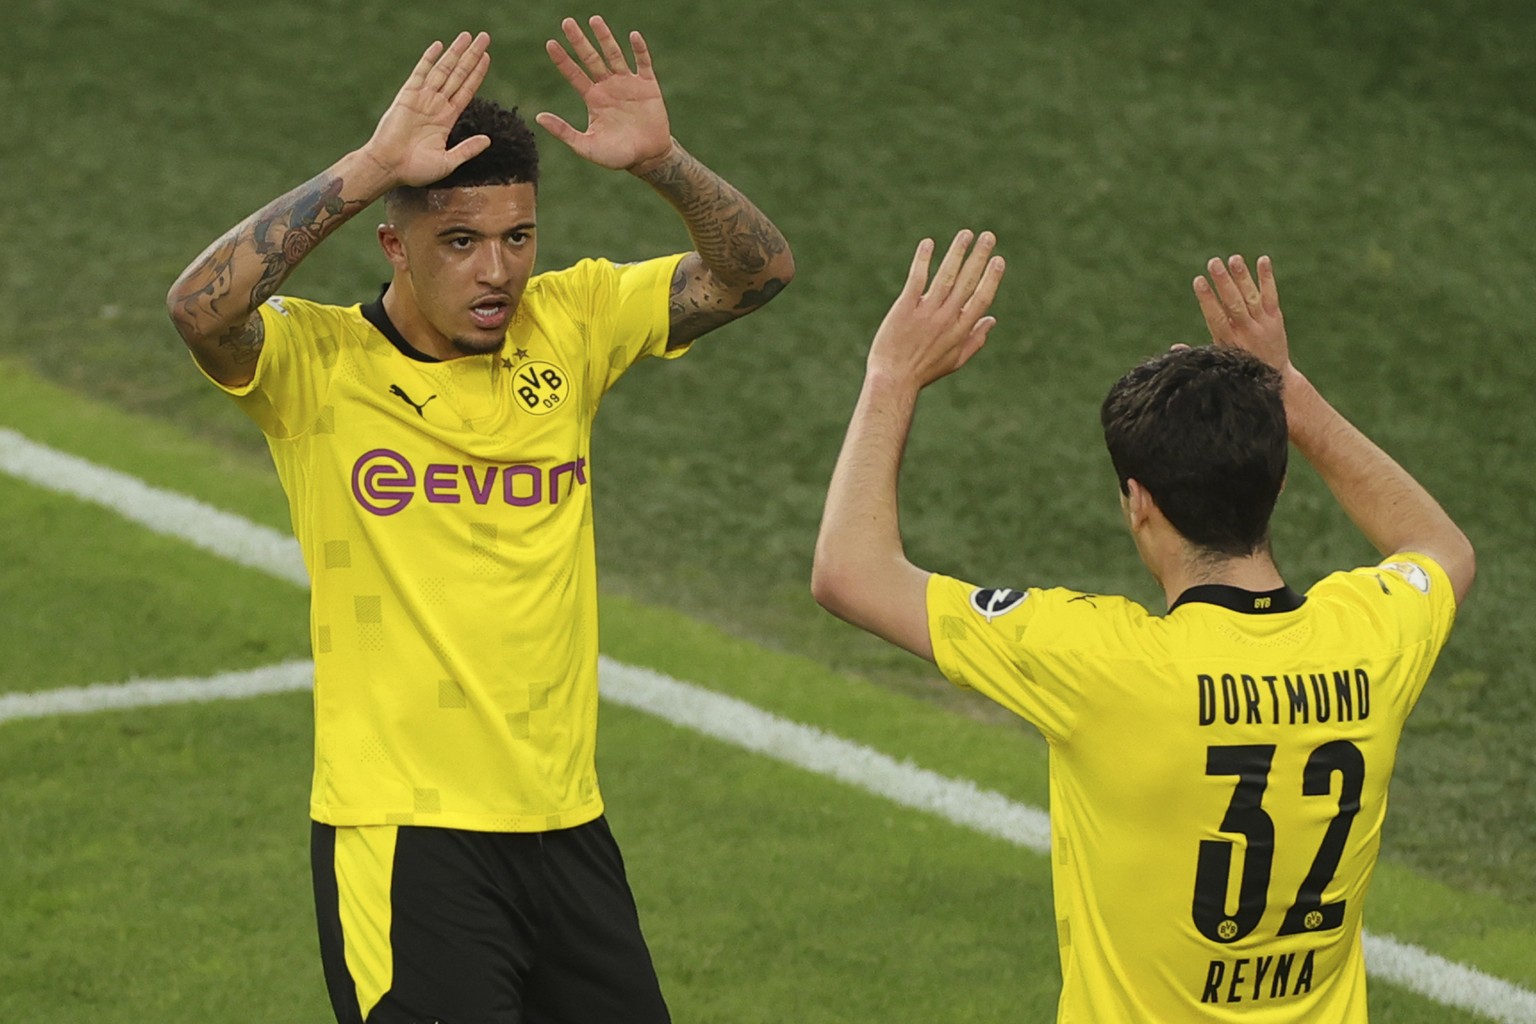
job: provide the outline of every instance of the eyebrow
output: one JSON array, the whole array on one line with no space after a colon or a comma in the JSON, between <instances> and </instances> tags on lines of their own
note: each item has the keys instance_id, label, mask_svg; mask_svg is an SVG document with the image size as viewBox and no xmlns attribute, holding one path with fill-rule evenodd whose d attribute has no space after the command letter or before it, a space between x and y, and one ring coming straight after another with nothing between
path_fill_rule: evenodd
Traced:
<instances>
[{"instance_id":1,"label":"eyebrow","mask_svg":"<svg viewBox=\"0 0 1536 1024\"><path fill-rule=\"evenodd\" d=\"M453 235L467 235L479 237L486 233L462 224L454 224L441 229L436 233L436 237L443 238ZM536 222L530 220L517 223L502 233L509 233L519 231L528 231L536 229Z\"/></svg>"}]
</instances>

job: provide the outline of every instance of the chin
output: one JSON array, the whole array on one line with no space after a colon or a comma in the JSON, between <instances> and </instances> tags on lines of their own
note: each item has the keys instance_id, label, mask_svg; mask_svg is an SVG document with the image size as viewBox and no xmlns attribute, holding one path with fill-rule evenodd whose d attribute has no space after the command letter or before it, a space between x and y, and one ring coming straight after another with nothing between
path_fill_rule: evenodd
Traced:
<instances>
[{"instance_id":1,"label":"chin","mask_svg":"<svg viewBox=\"0 0 1536 1024\"><path fill-rule=\"evenodd\" d=\"M450 340L454 349L465 355L478 355L494 353L502 349L505 343L505 333L492 338L455 337Z\"/></svg>"}]
</instances>

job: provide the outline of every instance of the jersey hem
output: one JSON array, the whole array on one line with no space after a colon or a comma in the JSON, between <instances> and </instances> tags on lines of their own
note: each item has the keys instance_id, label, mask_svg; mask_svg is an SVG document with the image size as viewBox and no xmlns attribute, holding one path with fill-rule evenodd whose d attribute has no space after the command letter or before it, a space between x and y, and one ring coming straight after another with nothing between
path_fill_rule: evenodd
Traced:
<instances>
[{"instance_id":1,"label":"jersey hem","mask_svg":"<svg viewBox=\"0 0 1536 1024\"><path fill-rule=\"evenodd\" d=\"M604 802L600 798L572 809L545 814L439 813L397 812L378 809L336 809L310 804L310 818L317 823L334 827L393 826L430 827L480 832L511 833L532 833L556 831L580 826L595 820L604 813ZM559 818L559 824L551 827L550 818Z\"/></svg>"}]
</instances>

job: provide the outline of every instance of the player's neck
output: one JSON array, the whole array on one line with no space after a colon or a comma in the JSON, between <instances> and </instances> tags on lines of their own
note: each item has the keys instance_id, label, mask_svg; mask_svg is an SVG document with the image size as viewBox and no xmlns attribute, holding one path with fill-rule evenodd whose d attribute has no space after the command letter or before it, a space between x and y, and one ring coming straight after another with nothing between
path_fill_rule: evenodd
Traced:
<instances>
[{"instance_id":1,"label":"player's neck","mask_svg":"<svg viewBox=\"0 0 1536 1024\"><path fill-rule=\"evenodd\" d=\"M448 339L440 334L425 317L417 304L409 281L396 273L382 299L384 312L408 344L419 352L439 360L458 358L464 354L454 349Z\"/></svg>"},{"instance_id":2,"label":"player's neck","mask_svg":"<svg viewBox=\"0 0 1536 1024\"><path fill-rule=\"evenodd\" d=\"M1169 563L1158 577L1170 607L1189 588L1202 585L1223 585L1256 592L1265 592L1278 589L1286 585L1267 546L1247 556L1213 556L1208 552L1186 546L1178 557L1169 559Z\"/></svg>"}]
</instances>

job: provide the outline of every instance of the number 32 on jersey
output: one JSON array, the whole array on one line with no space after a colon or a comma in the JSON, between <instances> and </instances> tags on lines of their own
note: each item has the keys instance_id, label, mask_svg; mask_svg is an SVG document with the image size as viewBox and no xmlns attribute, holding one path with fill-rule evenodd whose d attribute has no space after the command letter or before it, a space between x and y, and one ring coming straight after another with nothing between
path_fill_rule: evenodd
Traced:
<instances>
[{"instance_id":1,"label":"number 32 on jersey","mask_svg":"<svg viewBox=\"0 0 1536 1024\"><path fill-rule=\"evenodd\" d=\"M1251 934L1265 913L1275 848L1274 822L1261 805L1269 783L1275 745L1210 746L1207 750L1206 775L1239 778L1219 830L1246 836L1236 912L1229 913L1227 903L1235 842L1230 840L1201 840L1192 903L1193 920L1200 933L1214 942L1228 944ZM1337 813L1330 822L1308 870L1277 932L1282 936L1339 928L1345 918L1346 900L1323 904L1323 892L1335 874L1360 803L1365 773L1364 757L1358 747L1349 741L1337 740L1322 745L1311 752L1299 783L1303 797L1330 797L1335 773L1341 776Z\"/></svg>"}]
</instances>

